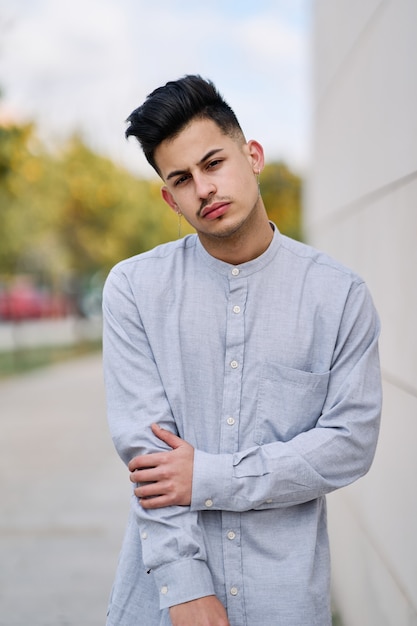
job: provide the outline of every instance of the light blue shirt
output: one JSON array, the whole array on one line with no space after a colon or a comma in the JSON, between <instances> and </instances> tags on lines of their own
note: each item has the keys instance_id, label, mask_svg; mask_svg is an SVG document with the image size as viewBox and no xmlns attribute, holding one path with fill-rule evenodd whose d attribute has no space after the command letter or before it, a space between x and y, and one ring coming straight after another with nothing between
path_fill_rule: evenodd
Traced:
<instances>
[{"instance_id":1,"label":"light blue shirt","mask_svg":"<svg viewBox=\"0 0 417 626\"><path fill-rule=\"evenodd\" d=\"M371 465L377 440L381 405L381 393L378 349L379 321L366 285L357 275L324 254L284 236L275 228L272 244L259 258L235 267L210 256L194 234L119 263L109 275L104 292L104 364L110 429L116 447L125 464L138 454L154 452L166 446L150 432L153 421L178 434L195 447L192 506L144 510L132 495L132 509L113 589L107 625L112 626L169 626L168 606L215 593L226 607L231 626L330 626L329 561L325 495L363 476Z\"/></svg>"}]
</instances>

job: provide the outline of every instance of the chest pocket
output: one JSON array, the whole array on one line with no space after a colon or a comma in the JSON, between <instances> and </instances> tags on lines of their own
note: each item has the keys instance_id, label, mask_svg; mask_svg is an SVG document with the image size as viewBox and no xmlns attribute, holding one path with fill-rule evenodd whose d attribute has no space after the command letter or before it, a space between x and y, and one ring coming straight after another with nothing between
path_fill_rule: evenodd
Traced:
<instances>
[{"instance_id":1,"label":"chest pocket","mask_svg":"<svg viewBox=\"0 0 417 626\"><path fill-rule=\"evenodd\" d=\"M264 363L258 390L258 398L256 414L254 439L256 444L262 445L276 441L288 441L298 434L314 427L321 414L326 396L330 372L321 374L288 368L278 364Z\"/></svg>"}]
</instances>

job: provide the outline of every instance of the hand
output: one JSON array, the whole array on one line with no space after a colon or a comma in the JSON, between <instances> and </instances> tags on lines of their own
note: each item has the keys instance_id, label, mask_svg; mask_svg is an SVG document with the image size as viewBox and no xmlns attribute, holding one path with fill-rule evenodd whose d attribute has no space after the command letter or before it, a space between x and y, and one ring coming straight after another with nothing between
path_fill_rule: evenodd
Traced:
<instances>
[{"instance_id":1,"label":"hand","mask_svg":"<svg viewBox=\"0 0 417 626\"><path fill-rule=\"evenodd\" d=\"M230 626L226 611L221 603L215 595L204 597L188 602L170 607L169 611L171 620L173 626Z\"/></svg>"},{"instance_id":2,"label":"hand","mask_svg":"<svg viewBox=\"0 0 417 626\"><path fill-rule=\"evenodd\" d=\"M142 507L146 509L155 509L167 506L180 505L185 506L191 504L194 453L194 448L188 443L172 433L153 423L152 430L154 434L173 449L169 451L154 453L138 456L132 459L128 466L130 473L130 481L141 484L133 490L135 494L139 499Z\"/></svg>"}]
</instances>

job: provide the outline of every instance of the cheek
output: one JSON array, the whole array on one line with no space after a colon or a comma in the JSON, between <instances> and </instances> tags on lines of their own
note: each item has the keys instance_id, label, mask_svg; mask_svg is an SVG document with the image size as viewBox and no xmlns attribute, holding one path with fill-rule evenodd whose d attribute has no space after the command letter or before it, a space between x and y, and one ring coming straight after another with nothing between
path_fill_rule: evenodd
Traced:
<instances>
[{"instance_id":1,"label":"cheek","mask_svg":"<svg viewBox=\"0 0 417 626\"><path fill-rule=\"evenodd\" d=\"M181 190L181 192L176 195L175 200L177 208L184 216L190 215L192 216L195 212L197 204L195 196L192 192L190 185L190 189L185 190Z\"/></svg>"},{"instance_id":2,"label":"cheek","mask_svg":"<svg viewBox=\"0 0 417 626\"><path fill-rule=\"evenodd\" d=\"M252 194L258 195L258 184L257 179L254 173L251 169L246 166L239 171L235 173L234 181L235 180L234 188L237 192L246 196L252 196Z\"/></svg>"}]
</instances>

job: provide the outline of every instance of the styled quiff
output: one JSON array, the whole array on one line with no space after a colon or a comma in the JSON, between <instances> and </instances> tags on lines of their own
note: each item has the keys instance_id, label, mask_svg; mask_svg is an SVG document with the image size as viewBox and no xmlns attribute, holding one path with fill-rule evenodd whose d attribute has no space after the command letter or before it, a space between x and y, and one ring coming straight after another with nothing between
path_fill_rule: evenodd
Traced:
<instances>
[{"instance_id":1,"label":"styled quiff","mask_svg":"<svg viewBox=\"0 0 417 626\"><path fill-rule=\"evenodd\" d=\"M211 81L205 80L198 75L187 75L180 79L169 82L150 93L143 104L132 112L126 120L129 124L125 133L126 137L132 136L136 137L150 165L160 174L154 158L155 149L165 140L174 138L194 119L209 119L215 122L224 134L232 136L237 136L244 140L243 132L233 111L220 94Z\"/></svg>"}]
</instances>

